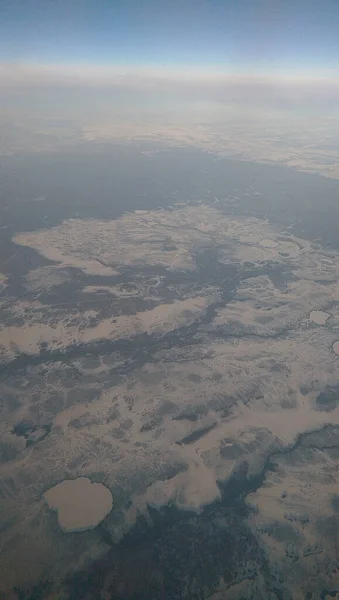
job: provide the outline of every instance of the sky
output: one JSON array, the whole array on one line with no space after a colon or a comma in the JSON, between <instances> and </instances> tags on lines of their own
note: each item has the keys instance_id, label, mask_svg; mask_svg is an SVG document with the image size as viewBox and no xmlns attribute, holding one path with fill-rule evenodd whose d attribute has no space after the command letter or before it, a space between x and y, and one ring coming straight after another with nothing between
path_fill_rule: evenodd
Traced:
<instances>
[{"instance_id":1,"label":"sky","mask_svg":"<svg viewBox=\"0 0 339 600\"><path fill-rule=\"evenodd\" d=\"M339 115L339 0L0 0L0 117L12 116L17 120L23 116L67 114L76 117L82 112L93 118L109 117L125 111L129 114L184 111L186 117L194 110L201 110L201 114L217 114L221 105L231 107L232 112L242 106L247 111L294 111L296 116L306 112L321 115L335 111Z\"/></svg>"},{"instance_id":2,"label":"sky","mask_svg":"<svg viewBox=\"0 0 339 600\"><path fill-rule=\"evenodd\" d=\"M160 66L164 68L199 67L238 71L306 70L339 69L339 0L0 0L0 56L2 62L17 63L65 65L84 64L99 66L109 65Z\"/></svg>"}]
</instances>

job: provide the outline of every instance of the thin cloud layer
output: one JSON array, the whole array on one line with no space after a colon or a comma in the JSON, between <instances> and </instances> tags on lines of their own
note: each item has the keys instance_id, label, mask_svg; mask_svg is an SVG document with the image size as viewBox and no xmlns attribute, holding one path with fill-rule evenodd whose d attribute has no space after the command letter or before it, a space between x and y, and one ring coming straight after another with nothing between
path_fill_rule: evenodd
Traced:
<instances>
[{"instance_id":1,"label":"thin cloud layer","mask_svg":"<svg viewBox=\"0 0 339 600\"><path fill-rule=\"evenodd\" d=\"M141 90L167 92L188 95L192 94L222 102L243 102L251 104L262 103L298 103L317 102L334 103L339 102L339 72L334 71L310 73L278 72L274 73L252 72L247 73L243 72L237 73L230 70L188 68L135 67L113 66L21 64L0 63L0 85L3 90L10 90L30 88L63 87L119 88L135 91Z\"/></svg>"}]
</instances>

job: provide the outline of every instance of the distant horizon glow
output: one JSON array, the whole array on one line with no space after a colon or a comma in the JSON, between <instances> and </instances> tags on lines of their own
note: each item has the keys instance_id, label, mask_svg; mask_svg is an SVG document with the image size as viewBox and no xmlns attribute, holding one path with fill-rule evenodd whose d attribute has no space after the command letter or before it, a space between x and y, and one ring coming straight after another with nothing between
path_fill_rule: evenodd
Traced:
<instances>
[{"instance_id":1,"label":"distant horizon glow","mask_svg":"<svg viewBox=\"0 0 339 600\"><path fill-rule=\"evenodd\" d=\"M166 83L170 84L218 86L223 85L239 86L254 85L262 86L273 85L282 86L286 85L296 88L326 86L336 91L339 87L339 68L315 71L309 70L290 70L286 69L267 71L255 71L251 70L247 72L243 69L223 69L212 66L208 68L186 65L168 67L143 65L138 66L120 65L68 64L58 64L14 62L0 62L0 87L47 85L60 85L75 86L79 85L110 86L145 84L159 85Z\"/></svg>"},{"instance_id":2,"label":"distant horizon glow","mask_svg":"<svg viewBox=\"0 0 339 600\"><path fill-rule=\"evenodd\" d=\"M169 65L165 66L160 63L152 65L108 64L82 63L55 63L16 61L0 61L0 85L16 83L40 83L48 79L55 79L56 82L73 84L77 83L74 77L85 83L107 83L119 81L119 78L138 77L145 79L152 78L160 80L199 81L206 82L230 79L260 81L271 80L300 84L315 82L330 82L339 83L339 67L323 69L284 68L265 70L259 68L254 70L250 69L230 67L217 67L213 64L200 66L195 64Z\"/></svg>"},{"instance_id":3,"label":"distant horizon glow","mask_svg":"<svg viewBox=\"0 0 339 600\"><path fill-rule=\"evenodd\" d=\"M200 101L204 102L237 105L250 108L277 107L284 110L338 110L339 102L339 76L337 70L329 70L321 72L291 72L287 70L279 72L259 72L214 68L209 69L185 66L167 68L150 66L134 67L121 65L101 66L78 64L73 65L14 63L0 63L0 86L3 98L2 105L11 104L13 94L24 98L29 93L28 106L32 103L32 92L37 98L37 102L41 102L39 96L43 92L48 94L47 104L56 103L53 94L79 94L81 89L91 90L100 100L113 94L112 100L122 103L131 102L137 106L138 98L144 97L151 108L157 105L189 101L193 105ZM86 104L86 97L79 101Z\"/></svg>"}]
</instances>

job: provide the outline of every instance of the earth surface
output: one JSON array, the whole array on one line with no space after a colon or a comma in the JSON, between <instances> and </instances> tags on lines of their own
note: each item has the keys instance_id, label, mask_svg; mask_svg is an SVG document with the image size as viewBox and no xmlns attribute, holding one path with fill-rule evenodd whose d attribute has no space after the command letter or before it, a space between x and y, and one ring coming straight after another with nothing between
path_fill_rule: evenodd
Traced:
<instances>
[{"instance_id":1,"label":"earth surface","mask_svg":"<svg viewBox=\"0 0 339 600\"><path fill-rule=\"evenodd\" d=\"M236 599L306 600L339 596L339 181L279 166L231 160L211 152L150 142L106 145L98 142L94 150L85 144L81 149L27 156L3 156L1 162L0 312L1 400L0 489L0 597L11 599L69 600Z\"/></svg>"}]
</instances>

